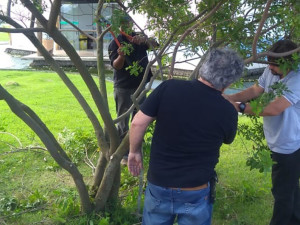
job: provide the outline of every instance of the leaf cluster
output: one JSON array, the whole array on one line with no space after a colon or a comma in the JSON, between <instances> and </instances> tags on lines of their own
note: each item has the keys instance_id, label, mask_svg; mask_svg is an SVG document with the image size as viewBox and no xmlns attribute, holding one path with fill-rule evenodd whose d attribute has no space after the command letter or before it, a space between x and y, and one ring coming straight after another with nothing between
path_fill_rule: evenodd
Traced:
<instances>
[{"instance_id":1,"label":"leaf cluster","mask_svg":"<svg viewBox=\"0 0 300 225\"><path fill-rule=\"evenodd\" d=\"M189 34L182 43L186 48L186 52L198 52L200 49L206 51L212 44L217 43L221 47L229 46L239 52L244 58L252 56L252 49L253 39L259 26L266 5L266 1L249 0L245 1L236 0L232 1L225 1L217 12ZM203 16L196 21L186 26L178 27L178 24L186 23L206 9L208 13L219 1L200 1L198 2L174 0L162 1L140 1L134 0L129 4L129 8L134 12L138 12L147 15L148 19L148 28L155 32L156 36L159 37L159 42L162 43L175 31L177 31L174 37L174 42L178 41L180 37L187 29L200 21ZM287 1L276 1L272 2L267 19L264 25L257 44L258 51L264 51L268 49L271 44L281 38L288 38L295 41L299 40L300 20L299 16L300 10L300 5L298 0L289 0ZM190 7L194 4L195 7Z\"/></svg>"},{"instance_id":2,"label":"leaf cluster","mask_svg":"<svg viewBox=\"0 0 300 225\"><path fill-rule=\"evenodd\" d=\"M270 91L264 93L257 98L251 101L250 103L252 110L255 115L259 116L260 114L268 104L276 98L282 96L284 92L290 92L290 91L284 83L280 82L276 82L268 88L270 88Z\"/></svg>"},{"instance_id":3,"label":"leaf cluster","mask_svg":"<svg viewBox=\"0 0 300 225\"><path fill-rule=\"evenodd\" d=\"M126 70L129 70L130 74L130 75L134 76L138 76L143 70L143 67L139 65L140 64L136 61L135 61L131 63L133 64L127 67L126 66Z\"/></svg>"},{"instance_id":4,"label":"leaf cluster","mask_svg":"<svg viewBox=\"0 0 300 225\"><path fill-rule=\"evenodd\" d=\"M253 143L252 148L252 150L247 159L246 164L246 165L250 167L250 170L257 169L261 172L265 172L270 171L271 165L272 167L272 162L270 158L270 152L265 140L265 138L263 130L263 125L262 123L257 117L253 116L249 116L251 120L252 124L251 125L247 124L240 124L238 127L238 133L242 135L245 139L250 141Z\"/></svg>"},{"instance_id":5,"label":"leaf cluster","mask_svg":"<svg viewBox=\"0 0 300 225\"><path fill-rule=\"evenodd\" d=\"M55 219L59 220L59 217L62 223L64 219L62 218L72 215L78 215L80 212L80 205L78 199L78 194L75 190L67 189L59 189L61 190L57 190L53 191L53 194L57 197L53 205L53 207L56 211L57 209L58 217Z\"/></svg>"},{"instance_id":6,"label":"leaf cluster","mask_svg":"<svg viewBox=\"0 0 300 225\"><path fill-rule=\"evenodd\" d=\"M128 56L134 51L134 49L132 45L132 44L124 42L122 42L122 48L121 48L123 53Z\"/></svg>"},{"instance_id":7,"label":"leaf cluster","mask_svg":"<svg viewBox=\"0 0 300 225\"><path fill-rule=\"evenodd\" d=\"M281 58L276 61L279 65L280 70L286 75L289 71L294 70L295 72L298 68L300 60L299 54L298 53L294 53L291 57L291 59L283 58Z\"/></svg>"},{"instance_id":8,"label":"leaf cluster","mask_svg":"<svg viewBox=\"0 0 300 225\"><path fill-rule=\"evenodd\" d=\"M64 149L73 162L76 164L80 163L85 158L86 152L91 152L97 149L97 145L96 141L91 134L87 132L80 129L75 130L77 131L72 131L68 128L64 128L64 130L58 134L58 138L57 139L58 141Z\"/></svg>"},{"instance_id":9,"label":"leaf cluster","mask_svg":"<svg viewBox=\"0 0 300 225\"><path fill-rule=\"evenodd\" d=\"M247 160L246 164L252 169L257 169L261 172L271 171L270 170L272 163L270 156L270 151L266 143L264 134L263 129L263 123L259 119L259 115L264 109L267 105L277 97L281 96L286 92L290 92L285 84L281 82L276 82L270 86L270 91L261 95L261 96L256 99L251 101L250 103L252 110L255 114L254 116L249 116L251 121L251 125L247 124L243 124L239 125L238 132L247 140L251 141L253 144L251 153Z\"/></svg>"},{"instance_id":10,"label":"leaf cluster","mask_svg":"<svg viewBox=\"0 0 300 225\"><path fill-rule=\"evenodd\" d=\"M37 190L36 190L31 194L29 195L24 198L20 198L13 196L7 196L0 199L0 213L2 214L17 213L25 210L34 209L39 207L45 204L47 201L46 197L43 195Z\"/></svg>"}]
</instances>

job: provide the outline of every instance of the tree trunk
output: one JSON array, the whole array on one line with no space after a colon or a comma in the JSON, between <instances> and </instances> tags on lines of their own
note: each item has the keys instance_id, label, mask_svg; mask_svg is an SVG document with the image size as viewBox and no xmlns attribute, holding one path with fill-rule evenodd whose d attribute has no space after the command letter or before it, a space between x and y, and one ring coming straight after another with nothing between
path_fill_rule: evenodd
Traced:
<instances>
[{"instance_id":1,"label":"tree trunk","mask_svg":"<svg viewBox=\"0 0 300 225\"><path fill-rule=\"evenodd\" d=\"M0 93L1 99L5 100L13 112L31 128L38 136L44 144L53 158L60 166L66 170L71 174L73 178L80 197L82 208L85 213L92 213L92 205L89 199L88 191L84 182L81 174L78 170L76 166L73 164L65 153L60 147L56 140L52 134L45 125L35 113L27 106L21 103L15 99L0 85Z\"/></svg>"},{"instance_id":2,"label":"tree trunk","mask_svg":"<svg viewBox=\"0 0 300 225\"><path fill-rule=\"evenodd\" d=\"M93 183L91 192L91 196L94 197L95 197L98 189L102 181L106 166L107 166L107 160L103 152L100 152L100 156L99 156L97 164L93 181Z\"/></svg>"}]
</instances>

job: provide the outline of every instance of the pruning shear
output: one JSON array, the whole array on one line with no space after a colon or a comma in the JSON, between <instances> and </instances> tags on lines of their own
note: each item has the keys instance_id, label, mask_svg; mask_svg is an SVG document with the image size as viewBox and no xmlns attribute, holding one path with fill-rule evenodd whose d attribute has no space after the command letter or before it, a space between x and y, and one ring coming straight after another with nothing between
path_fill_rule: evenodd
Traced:
<instances>
[{"instance_id":1,"label":"pruning shear","mask_svg":"<svg viewBox=\"0 0 300 225\"><path fill-rule=\"evenodd\" d=\"M114 40L118 46L119 48L121 45L119 41L114 33L110 28L109 31L111 34ZM130 35L126 33L120 29L120 34L121 34L127 37L129 41L132 41L133 39L134 38ZM106 23L106 27L108 27L112 24L110 22L103 17L101 17L100 20L100 22L102 22Z\"/></svg>"},{"instance_id":2,"label":"pruning shear","mask_svg":"<svg viewBox=\"0 0 300 225\"><path fill-rule=\"evenodd\" d=\"M119 41L114 33L110 28L109 31L111 34L118 47L121 47L121 45ZM99 21L105 23L107 28L108 27L111 26L111 23L103 17L101 17ZM124 32L120 29L120 33L128 38L129 41L132 41L133 37ZM132 63L130 59L129 59L127 55L125 55L125 60L128 66L132 65Z\"/></svg>"}]
</instances>

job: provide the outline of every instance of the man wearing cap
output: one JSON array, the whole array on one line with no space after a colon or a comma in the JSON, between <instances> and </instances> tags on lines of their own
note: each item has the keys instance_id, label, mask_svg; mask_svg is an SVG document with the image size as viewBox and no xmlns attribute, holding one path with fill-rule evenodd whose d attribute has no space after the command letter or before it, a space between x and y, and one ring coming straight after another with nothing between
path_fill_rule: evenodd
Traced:
<instances>
[{"instance_id":1,"label":"man wearing cap","mask_svg":"<svg viewBox=\"0 0 300 225\"><path fill-rule=\"evenodd\" d=\"M299 187L300 167L300 67L296 70L289 69L288 71L282 71L279 66L278 59L289 61L291 63L296 63L293 59L291 55L280 58L268 57L269 66L265 70L258 80L258 83L247 89L241 92L232 95L224 96L233 103L238 111L247 114L253 114L250 104L247 102L258 97L265 92L272 91L270 87L274 83L279 82L285 84L288 90L284 92L282 96L276 98L267 105L260 114L263 118L264 124L264 131L267 143L271 151L271 156L274 163L272 167L272 192L275 201L274 203L273 214L270 225L300 225L300 191ZM284 53L296 49L297 45L289 40L281 40L273 44L269 51L276 53Z\"/></svg>"},{"instance_id":2,"label":"man wearing cap","mask_svg":"<svg viewBox=\"0 0 300 225\"><path fill-rule=\"evenodd\" d=\"M125 113L131 107L132 103L131 96L136 90L139 86L143 78L148 62L147 50L149 49L149 40L145 36L137 35L134 32L130 34L133 37L130 41L127 36L120 34L117 38L122 46L120 48L113 39L108 48L109 56L112 66L114 70L114 95L116 106L116 111L118 117ZM124 138L129 128L129 122L130 114L119 122L118 121L117 127L120 138ZM129 16L123 16L121 23L121 29L126 30L132 30L132 23ZM137 62L142 69L137 75L131 75L128 68L133 62ZM123 53L122 48L125 43L132 45L133 49L130 54L125 56L124 51ZM128 153L122 158L121 164L127 164ZM151 69L147 75L146 84L150 79L152 75ZM132 114L132 118L135 115L136 111L135 109ZM141 104L144 100L144 97L140 102ZM152 45L157 42L151 42Z\"/></svg>"}]
</instances>

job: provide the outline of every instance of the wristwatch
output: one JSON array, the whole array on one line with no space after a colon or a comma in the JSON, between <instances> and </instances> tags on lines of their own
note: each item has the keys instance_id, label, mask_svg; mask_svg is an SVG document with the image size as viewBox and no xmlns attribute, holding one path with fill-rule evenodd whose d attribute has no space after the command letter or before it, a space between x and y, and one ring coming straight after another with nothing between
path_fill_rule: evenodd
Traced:
<instances>
[{"instance_id":1,"label":"wristwatch","mask_svg":"<svg viewBox=\"0 0 300 225\"><path fill-rule=\"evenodd\" d=\"M242 102L241 103L240 102L238 106L241 113L242 113L243 115L246 108L246 104Z\"/></svg>"}]
</instances>

